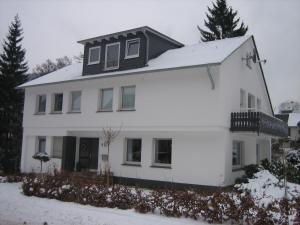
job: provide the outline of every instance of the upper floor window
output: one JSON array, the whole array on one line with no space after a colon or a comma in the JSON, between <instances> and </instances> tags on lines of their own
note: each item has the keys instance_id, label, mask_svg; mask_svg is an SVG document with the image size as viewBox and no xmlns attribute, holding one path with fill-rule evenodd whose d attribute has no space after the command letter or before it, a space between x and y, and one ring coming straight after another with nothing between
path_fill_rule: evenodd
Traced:
<instances>
[{"instance_id":1,"label":"upper floor window","mask_svg":"<svg viewBox=\"0 0 300 225\"><path fill-rule=\"evenodd\" d=\"M131 58L139 57L140 41L140 40L138 37L137 39L133 39L129 40L126 41L126 46L125 57L126 59Z\"/></svg>"},{"instance_id":2,"label":"upper floor window","mask_svg":"<svg viewBox=\"0 0 300 225\"><path fill-rule=\"evenodd\" d=\"M37 152L45 153L46 151L46 137L44 136L38 136L37 139Z\"/></svg>"},{"instance_id":3,"label":"upper floor window","mask_svg":"<svg viewBox=\"0 0 300 225\"><path fill-rule=\"evenodd\" d=\"M247 104L246 103L246 91L242 89L240 89L240 107L241 111L246 108Z\"/></svg>"},{"instance_id":4,"label":"upper floor window","mask_svg":"<svg viewBox=\"0 0 300 225\"><path fill-rule=\"evenodd\" d=\"M95 46L97 47L93 47L89 48L89 52L88 63L89 65L96 64L100 62L100 57L101 47L99 46Z\"/></svg>"},{"instance_id":5,"label":"upper floor window","mask_svg":"<svg viewBox=\"0 0 300 225\"><path fill-rule=\"evenodd\" d=\"M46 95L38 95L37 98L37 105L36 112L39 113L45 113L46 111Z\"/></svg>"},{"instance_id":6,"label":"upper floor window","mask_svg":"<svg viewBox=\"0 0 300 225\"><path fill-rule=\"evenodd\" d=\"M120 42L116 42L118 43L114 43L108 44L106 46L105 65L105 70L107 70L118 69L119 67L120 49Z\"/></svg>"},{"instance_id":7,"label":"upper floor window","mask_svg":"<svg viewBox=\"0 0 300 225\"><path fill-rule=\"evenodd\" d=\"M244 142L240 141L233 141L233 145L232 158L232 163L233 169L241 168L243 164L243 154Z\"/></svg>"},{"instance_id":8,"label":"upper floor window","mask_svg":"<svg viewBox=\"0 0 300 225\"><path fill-rule=\"evenodd\" d=\"M172 139L154 139L154 164L158 164L169 165L171 164L172 154Z\"/></svg>"},{"instance_id":9,"label":"upper floor window","mask_svg":"<svg viewBox=\"0 0 300 225\"><path fill-rule=\"evenodd\" d=\"M71 91L70 101L71 99L70 110L72 112L80 112L81 108L81 91L73 91L72 93Z\"/></svg>"},{"instance_id":10,"label":"upper floor window","mask_svg":"<svg viewBox=\"0 0 300 225\"><path fill-rule=\"evenodd\" d=\"M249 112L251 112L255 111L255 96L249 93L248 94L248 108Z\"/></svg>"},{"instance_id":11,"label":"upper floor window","mask_svg":"<svg viewBox=\"0 0 300 225\"><path fill-rule=\"evenodd\" d=\"M63 94L61 93L55 93L53 96L53 104L52 108L53 106L52 111L55 112L62 112L63 102Z\"/></svg>"},{"instance_id":12,"label":"upper floor window","mask_svg":"<svg viewBox=\"0 0 300 225\"><path fill-rule=\"evenodd\" d=\"M58 137L53 137L52 155L53 158L62 158L63 141L63 137L60 137L56 136Z\"/></svg>"},{"instance_id":13,"label":"upper floor window","mask_svg":"<svg viewBox=\"0 0 300 225\"><path fill-rule=\"evenodd\" d=\"M101 89L100 92L100 109L98 110L103 111L112 111L113 97L113 88L107 88L105 89Z\"/></svg>"},{"instance_id":14,"label":"upper floor window","mask_svg":"<svg viewBox=\"0 0 300 225\"><path fill-rule=\"evenodd\" d=\"M261 104L261 101L258 97L257 100L257 110L260 111L261 111L261 106L262 108Z\"/></svg>"},{"instance_id":15,"label":"upper floor window","mask_svg":"<svg viewBox=\"0 0 300 225\"><path fill-rule=\"evenodd\" d=\"M134 109L135 107L135 86L125 86L127 87L122 87L121 91L122 93L121 105L121 109L128 110Z\"/></svg>"},{"instance_id":16,"label":"upper floor window","mask_svg":"<svg viewBox=\"0 0 300 225\"><path fill-rule=\"evenodd\" d=\"M127 138L126 141L126 162L129 163L140 163L141 161L141 153L142 141L141 139L137 139Z\"/></svg>"}]
</instances>

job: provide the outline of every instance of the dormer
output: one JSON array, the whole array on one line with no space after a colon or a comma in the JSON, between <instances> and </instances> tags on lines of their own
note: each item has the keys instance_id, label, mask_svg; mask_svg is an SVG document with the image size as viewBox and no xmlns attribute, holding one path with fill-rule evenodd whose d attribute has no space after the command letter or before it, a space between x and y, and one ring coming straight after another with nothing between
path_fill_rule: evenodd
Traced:
<instances>
[{"instance_id":1,"label":"dormer","mask_svg":"<svg viewBox=\"0 0 300 225\"><path fill-rule=\"evenodd\" d=\"M146 66L149 60L157 57L169 49L179 48L184 46L183 44L149 27L145 26L142 27L92 38L79 41L79 43L84 45L84 49L83 70L82 75L90 75L103 73L107 72L127 70L144 67Z\"/></svg>"}]
</instances>

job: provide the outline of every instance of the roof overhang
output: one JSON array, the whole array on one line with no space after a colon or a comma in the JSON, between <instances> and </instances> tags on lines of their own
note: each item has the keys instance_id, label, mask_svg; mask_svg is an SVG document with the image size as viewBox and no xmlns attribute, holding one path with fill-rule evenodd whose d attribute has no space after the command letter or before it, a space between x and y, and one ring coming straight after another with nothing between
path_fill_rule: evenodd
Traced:
<instances>
[{"instance_id":1,"label":"roof overhang","mask_svg":"<svg viewBox=\"0 0 300 225\"><path fill-rule=\"evenodd\" d=\"M102 40L106 40L108 41L113 38L117 39L118 38L121 36L127 37L130 34L136 35L137 32L148 32L156 35L170 42L171 42L179 47L183 47L185 45L181 43L159 32L147 26L142 26L144 27L140 27L123 31L118 32L100 36L95 37L78 41L79 44L84 44L88 43L101 42Z\"/></svg>"}]
</instances>

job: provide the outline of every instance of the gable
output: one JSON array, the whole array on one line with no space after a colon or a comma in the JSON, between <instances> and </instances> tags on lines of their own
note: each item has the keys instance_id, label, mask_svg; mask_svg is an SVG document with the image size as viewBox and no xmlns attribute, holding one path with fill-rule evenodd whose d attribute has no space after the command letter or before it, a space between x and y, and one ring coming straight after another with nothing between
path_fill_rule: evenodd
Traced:
<instances>
[{"instance_id":1,"label":"gable","mask_svg":"<svg viewBox=\"0 0 300 225\"><path fill-rule=\"evenodd\" d=\"M253 36L243 43L234 51L227 57L223 61L221 67L221 82L223 90L222 91L223 95L224 107L227 111L227 113L240 111L242 107L241 108L240 95L241 89L245 92L245 96L246 106L242 106L248 109L249 105L248 97L250 94L251 101L257 106L257 101L259 100L261 104L261 108L262 109L258 110L256 106L256 112L257 111L261 111L265 113L273 116L274 115L272 106L270 98L261 63L253 63L251 59L250 62L251 69L246 65L246 61L242 58L246 58L247 54L253 53L254 48L258 53Z\"/></svg>"}]
</instances>

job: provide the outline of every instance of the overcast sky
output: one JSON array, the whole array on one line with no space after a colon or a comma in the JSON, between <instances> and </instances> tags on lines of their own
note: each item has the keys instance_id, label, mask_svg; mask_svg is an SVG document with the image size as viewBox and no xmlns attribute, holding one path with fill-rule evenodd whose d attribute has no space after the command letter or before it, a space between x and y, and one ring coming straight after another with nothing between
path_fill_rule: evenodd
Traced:
<instances>
[{"instance_id":1,"label":"overcast sky","mask_svg":"<svg viewBox=\"0 0 300 225\"><path fill-rule=\"evenodd\" d=\"M195 26L198 24L203 27L207 6L211 6L211 0L87 0L10 0L0 0L0 41L5 38L10 24L17 12L23 24L24 34L23 46L27 49L26 58L31 69L37 64L44 62L47 58L54 59L63 55L71 56L76 55L83 50L83 46L77 43L78 40L141 26L147 25L185 44L192 44L199 41L199 33ZM267 59L267 64L263 66L273 105L274 106L288 99L300 101L300 18L300 0L228 0L229 5L233 7L244 22L249 28L248 34L254 35L261 58Z\"/></svg>"}]
</instances>

